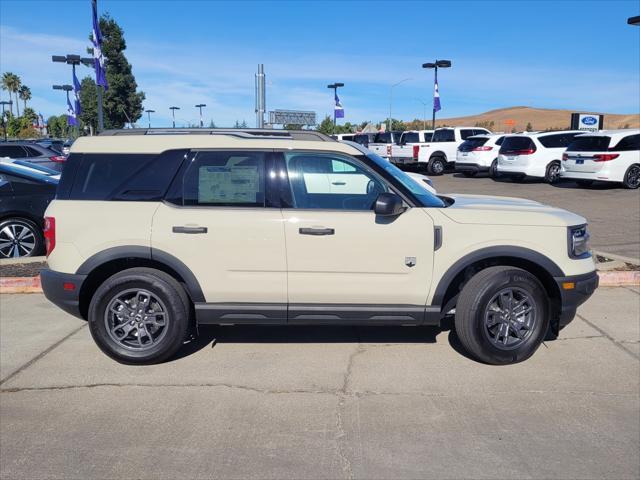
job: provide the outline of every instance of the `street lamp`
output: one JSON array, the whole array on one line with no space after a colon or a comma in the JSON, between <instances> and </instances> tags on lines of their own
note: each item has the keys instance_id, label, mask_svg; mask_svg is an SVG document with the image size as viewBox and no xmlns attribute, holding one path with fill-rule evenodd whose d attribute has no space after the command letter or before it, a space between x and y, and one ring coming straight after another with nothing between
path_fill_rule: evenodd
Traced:
<instances>
[{"instance_id":1,"label":"street lamp","mask_svg":"<svg viewBox=\"0 0 640 480\"><path fill-rule=\"evenodd\" d=\"M2 105L2 124L4 132L4 137L5 143L7 140L6 119L5 116L5 106L7 105L11 106L12 105L12 101L10 100L8 101L0 101L0 105Z\"/></svg>"},{"instance_id":2,"label":"street lamp","mask_svg":"<svg viewBox=\"0 0 640 480\"><path fill-rule=\"evenodd\" d=\"M175 128L175 112L176 110L180 110L180 107L174 106L170 106L172 107L169 107L172 112L173 124L173 128Z\"/></svg>"},{"instance_id":3,"label":"street lamp","mask_svg":"<svg viewBox=\"0 0 640 480\"><path fill-rule=\"evenodd\" d=\"M198 104L194 106L197 108L199 108L200 120L200 128L203 128L202 108L207 106L205 105L207 104Z\"/></svg>"},{"instance_id":4,"label":"street lamp","mask_svg":"<svg viewBox=\"0 0 640 480\"><path fill-rule=\"evenodd\" d=\"M417 98L417 99L423 106L423 130L426 130L426 108L428 104L428 102L426 102L421 99Z\"/></svg>"},{"instance_id":5,"label":"street lamp","mask_svg":"<svg viewBox=\"0 0 640 480\"><path fill-rule=\"evenodd\" d=\"M149 130L151 127L151 122L150 117L151 113L155 113L155 110L151 109L148 109L144 111L148 114L148 120Z\"/></svg>"},{"instance_id":6,"label":"street lamp","mask_svg":"<svg viewBox=\"0 0 640 480\"><path fill-rule=\"evenodd\" d=\"M76 78L76 66L82 64L89 67L94 67L94 59L73 54L69 54L65 55L52 55L52 61L58 63L65 63L72 66L73 77ZM102 90L98 85L97 91L98 103L97 101L98 111L98 131L103 130L103 119L102 96Z\"/></svg>"},{"instance_id":7,"label":"street lamp","mask_svg":"<svg viewBox=\"0 0 640 480\"><path fill-rule=\"evenodd\" d=\"M411 78L406 78L390 86L390 95L389 112L388 129L389 133L391 131L392 121L392 102L393 88L407 81L411 80Z\"/></svg>"},{"instance_id":8,"label":"street lamp","mask_svg":"<svg viewBox=\"0 0 640 480\"><path fill-rule=\"evenodd\" d=\"M437 60L433 63L423 63L422 68L430 69L434 69L434 89L437 81L437 72L438 68L450 68L452 64L450 60ZM432 129L436 130L435 129L435 120L436 110L435 99L436 99L434 90L434 102L432 120Z\"/></svg>"},{"instance_id":9,"label":"street lamp","mask_svg":"<svg viewBox=\"0 0 640 480\"><path fill-rule=\"evenodd\" d=\"M640 26L640 16L636 16L628 18L627 23L630 25L636 26Z\"/></svg>"},{"instance_id":10,"label":"street lamp","mask_svg":"<svg viewBox=\"0 0 640 480\"><path fill-rule=\"evenodd\" d=\"M327 88L332 89L333 89L334 93L334 103L337 96L337 89L340 87L344 87L344 83L341 83L337 82L332 84L327 85ZM336 125L336 112L335 103L334 106L334 114L333 118L334 128Z\"/></svg>"}]
</instances>

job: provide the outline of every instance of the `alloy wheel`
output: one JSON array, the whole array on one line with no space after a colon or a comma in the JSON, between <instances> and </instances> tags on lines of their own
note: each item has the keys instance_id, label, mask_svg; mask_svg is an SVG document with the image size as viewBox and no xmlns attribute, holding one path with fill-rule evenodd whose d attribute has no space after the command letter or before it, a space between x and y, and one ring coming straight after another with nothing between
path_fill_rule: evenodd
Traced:
<instances>
[{"instance_id":1,"label":"alloy wheel","mask_svg":"<svg viewBox=\"0 0 640 480\"><path fill-rule=\"evenodd\" d=\"M108 302L104 318L105 325L110 338L119 345L129 350L142 351L150 349L159 343L166 335L169 319L168 310L160 299L149 291L144 289L130 289L119 293Z\"/></svg>"},{"instance_id":2,"label":"alloy wheel","mask_svg":"<svg viewBox=\"0 0 640 480\"><path fill-rule=\"evenodd\" d=\"M629 168L627 175L627 184L629 188L634 189L640 187L640 166L635 165Z\"/></svg>"},{"instance_id":3,"label":"alloy wheel","mask_svg":"<svg viewBox=\"0 0 640 480\"><path fill-rule=\"evenodd\" d=\"M14 258L30 256L33 252L36 245L36 234L31 227L20 222L12 222L5 225L0 232L0 257L5 258Z\"/></svg>"},{"instance_id":4,"label":"alloy wheel","mask_svg":"<svg viewBox=\"0 0 640 480\"><path fill-rule=\"evenodd\" d=\"M492 297L485 310L483 327L484 333L493 346L502 350L513 350L521 346L530 336L537 322L536 305L529 293L518 287L508 287L501 290Z\"/></svg>"},{"instance_id":5,"label":"alloy wheel","mask_svg":"<svg viewBox=\"0 0 640 480\"><path fill-rule=\"evenodd\" d=\"M547 178L548 182L551 183L555 183L559 178L560 171L561 169L559 164L553 163L548 167Z\"/></svg>"}]
</instances>

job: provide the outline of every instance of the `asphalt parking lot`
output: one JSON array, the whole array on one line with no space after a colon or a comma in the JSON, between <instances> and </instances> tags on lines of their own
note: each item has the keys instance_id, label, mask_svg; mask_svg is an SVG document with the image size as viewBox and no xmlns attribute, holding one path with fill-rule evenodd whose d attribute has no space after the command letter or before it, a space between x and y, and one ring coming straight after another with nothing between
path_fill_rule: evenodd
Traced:
<instances>
[{"instance_id":1,"label":"asphalt parking lot","mask_svg":"<svg viewBox=\"0 0 640 480\"><path fill-rule=\"evenodd\" d=\"M640 292L639 288L601 288L579 311L579 317L562 332L559 340L545 344L528 362L506 367L493 367L476 363L459 353L456 338L447 328L209 327L195 345L187 345L177 359L161 365L142 367L121 366L101 354L91 339L86 324L53 307L42 295L0 295L0 478L587 478L638 478L640 474L640 345L639 340Z\"/></svg>"},{"instance_id":2,"label":"asphalt parking lot","mask_svg":"<svg viewBox=\"0 0 640 480\"><path fill-rule=\"evenodd\" d=\"M572 182L562 182L556 185L551 185L533 180L528 180L522 183L515 183L508 180L495 181L483 175L476 178L467 178L459 174L447 174L431 178L438 193L458 193L509 196L527 198L575 212L587 218L591 234L591 246L598 250L640 260L640 190L625 190L618 185L601 183L588 188L580 187Z\"/></svg>"}]
</instances>

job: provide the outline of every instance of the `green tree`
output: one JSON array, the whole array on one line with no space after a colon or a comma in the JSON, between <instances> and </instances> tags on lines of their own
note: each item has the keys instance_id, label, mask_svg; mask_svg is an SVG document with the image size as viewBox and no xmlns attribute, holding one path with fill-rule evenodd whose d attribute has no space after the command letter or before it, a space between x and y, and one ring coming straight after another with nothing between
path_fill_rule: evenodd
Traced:
<instances>
[{"instance_id":1,"label":"green tree","mask_svg":"<svg viewBox=\"0 0 640 480\"><path fill-rule=\"evenodd\" d=\"M68 125L68 121L67 116L63 114L59 116L52 116L47 119L47 131L50 137L65 138L69 136L70 129Z\"/></svg>"},{"instance_id":2,"label":"green tree","mask_svg":"<svg viewBox=\"0 0 640 480\"><path fill-rule=\"evenodd\" d=\"M131 66L124 53L126 46L123 29L107 14L103 14L99 21L103 39L102 51L105 57L108 88L103 97L104 126L108 129L113 128L117 129L122 128L127 122L135 123L143 114L142 104L146 94L137 90L138 87ZM95 121L85 116L87 124L93 125L97 124L97 107ZM86 108L81 99L81 107Z\"/></svg>"},{"instance_id":3,"label":"green tree","mask_svg":"<svg viewBox=\"0 0 640 480\"><path fill-rule=\"evenodd\" d=\"M26 112L27 108L27 101L31 100L32 96L31 91L29 87L25 85L23 85L19 88L18 93L19 97L24 103L24 107L23 111Z\"/></svg>"},{"instance_id":4,"label":"green tree","mask_svg":"<svg viewBox=\"0 0 640 480\"><path fill-rule=\"evenodd\" d=\"M80 102L81 104L81 112L79 116L81 130L86 126L90 128L91 131L97 131L97 98L96 83L92 78L87 76L81 80Z\"/></svg>"},{"instance_id":5,"label":"green tree","mask_svg":"<svg viewBox=\"0 0 640 480\"><path fill-rule=\"evenodd\" d=\"M327 135L330 135L334 134L334 126L332 118L328 115L322 120L322 121L316 130Z\"/></svg>"},{"instance_id":6,"label":"green tree","mask_svg":"<svg viewBox=\"0 0 640 480\"><path fill-rule=\"evenodd\" d=\"M16 102L15 100L17 116L20 116L19 110L18 97L18 93L21 83L19 76L11 72L5 72L2 77L1 85L3 90L7 90L9 93L9 97L12 101L11 94L13 93L15 94ZM13 112L12 105L10 105L10 110L12 114Z\"/></svg>"}]
</instances>

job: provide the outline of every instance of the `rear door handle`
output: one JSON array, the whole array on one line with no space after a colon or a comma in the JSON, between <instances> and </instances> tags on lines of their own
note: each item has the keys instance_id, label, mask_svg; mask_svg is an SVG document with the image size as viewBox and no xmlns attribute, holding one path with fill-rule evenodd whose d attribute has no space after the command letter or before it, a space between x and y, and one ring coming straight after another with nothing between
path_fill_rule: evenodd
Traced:
<instances>
[{"instance_id":1,"label":"rear door handle","mask_svg":"<svg viewBox=\"0 0 640 480\"><path fill-rule=\"evenodd\" d=\"M207 227L197 227L177 226L173 226L172 228L172 232L174 233L193 234L205 234L209 231Z\"/></svg>"},{"instance_id":2,"label":"rear door handle","mask_svg":"<svg viewBox=\"0 0 640 480\"><path fill-rule=\"evenodd\" d=\"M299 228L299 234L304 235L312 235L316 236L329 235L334 235L336 231L332 228Z\"/></svg>"}]
</instances>

